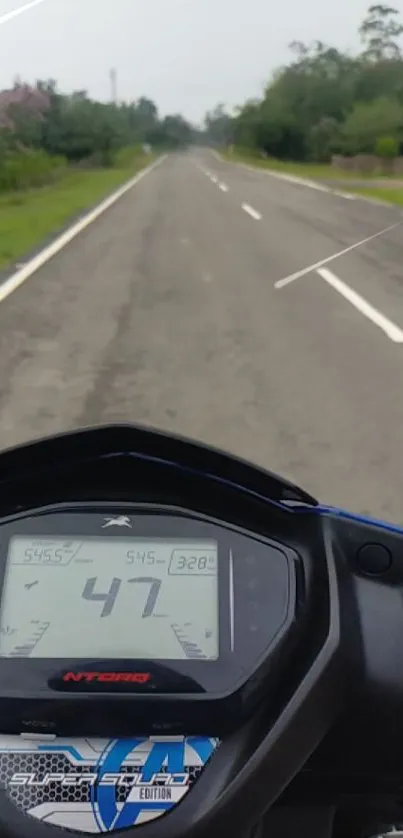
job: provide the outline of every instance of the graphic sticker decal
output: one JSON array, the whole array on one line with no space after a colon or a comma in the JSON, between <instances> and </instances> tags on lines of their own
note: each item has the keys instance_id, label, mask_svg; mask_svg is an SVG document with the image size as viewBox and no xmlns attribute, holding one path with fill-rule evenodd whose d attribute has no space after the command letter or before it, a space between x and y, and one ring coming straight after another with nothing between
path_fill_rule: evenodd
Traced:
<instances>
[{"instance_id":1,"label":"graphic sticker decal","mask_svg":"<svg viewBox=\"0 0 403 838\"><path fill-rule=\"evenodd\" d=\"M0 781L14 804L27 814L44 822L84 833L108 833L142 824L163 815L179 803L192 787L219 744L219 739L203 737L142 737L118 740L100 739L29 738L17 736L0 736Z\"/></svg>"}]
</instances>

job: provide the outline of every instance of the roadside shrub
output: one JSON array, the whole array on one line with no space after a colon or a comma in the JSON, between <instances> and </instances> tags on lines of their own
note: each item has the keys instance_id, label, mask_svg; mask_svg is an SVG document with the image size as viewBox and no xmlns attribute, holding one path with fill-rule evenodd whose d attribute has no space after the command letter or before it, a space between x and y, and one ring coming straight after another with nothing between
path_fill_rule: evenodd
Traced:
<instances>
[{"instance_id":1,"label":"roadside shrub","mask_svg":"<svg viewBox=\"0 0 403 838\"><path fill-rule=\"evenodd\" d=\"M51 156L42 150L30 150L16 151L4 151L0 157L0 192L23 190L43 186L57 179L62 173L66 167L66 159L60 156Z\"/></svg>"},{"instance_id":2,"label":"roadside shrub","mask_svg":"<svg viewBox=\"0 0 403 838\"><path fill-rule=\"evenodd\" d=\"M391 136L381 136L376 140L375 147L375 151L376 155L384 159L390 160L396 158L399 154L399 141L395 137Z\"/></svg>"},{"instance_id":3,"label":"roadside shrub","mask_svg":"<svg viewBox=\"0 0 403 838\"><path fill-rule=\"evenodd\" d=\"M144 152L142 144L137 144L133 145L124 147L115 153L114 158L114 166L117 168L129 168L131 165L139 156L144 154Z\"/></svg>"}]
</instances>

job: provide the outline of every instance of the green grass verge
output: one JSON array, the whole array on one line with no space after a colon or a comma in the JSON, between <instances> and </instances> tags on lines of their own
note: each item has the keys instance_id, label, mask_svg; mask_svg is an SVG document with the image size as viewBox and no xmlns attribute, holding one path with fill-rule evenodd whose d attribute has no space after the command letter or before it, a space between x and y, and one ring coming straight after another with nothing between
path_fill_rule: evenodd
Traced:
<instances>
[{"instance_id":1,"label":"green grass verge","mask_svg":"<svg viewBox=\"0 0 403 838\"><path fill-rule=\"evenodd\" d=\"M251 154L235 151L231 152L223 151L222 156L229 161L246 163L270 170L293 174L307 178L327 180L365 180L378 179L379 175L368 175L364 176L336 169L326 164L293 163L272 159L264 159ZM396 187L369 187L361 188L346 186L344 190L360 195L375 198L399 206L403 206L403 189ZM402 181L402 176L400 175L397 179ZM343 192L343 188L338 186L339 190ZM393 176L389 180L394 181Z\"/></svg>"},{"instance_id":2,"label":"green grass verge","mask_svg":"<svg viewBox=\"0 0 403 838\"><path fill-rule=\"evenodd\" d=\"M352 192L363 196L376 198L383 201L400 206L403 206L403 189L397 188L390 189L386 188L375 188L370 187L362 189L348 189L349 192Z\"/></svg>"},{"instance_id":3,"label":"green grass verge","mask_svg":"<svg viewBox=\"0 0 403 838\"><path fill-rule=\"evenodd\" d=\"M39 245L45 238L61 229L71 218L95 204L128 180L138 171L150 163L156 155L137 154L123 165L118 159L118 167L107 169L97 169L69 172L58 182L40 189L9 193L0 196L0 269L19 259Z\"/></svg>"},{"instance_id":4,"label":"green grass verge","mask_svg":"<svg viewBox=\"0 0 403 838\"><path fill-rule=\"evenodd\" d=\"M371 180L382 176L379 171L371 174L364 174L337 169L328 164L303 163L284 161L272 158L263 158L259 156L238 151L223 151L222 156L228 161L248 163L248 164L275 171L287 173L307 178L327 180ZM399 179L403 179L400 174ZM393 180L393 176L389 179Z\"/></svg>"}]
</instances>

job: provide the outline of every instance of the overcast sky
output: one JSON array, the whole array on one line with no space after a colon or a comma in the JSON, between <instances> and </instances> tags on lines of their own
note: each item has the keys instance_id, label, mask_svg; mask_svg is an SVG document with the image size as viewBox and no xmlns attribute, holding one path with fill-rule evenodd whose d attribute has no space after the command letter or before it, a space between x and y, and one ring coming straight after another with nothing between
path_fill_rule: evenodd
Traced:
<instances>
[{"instance_id":1,"label":"overcast sky","mask_svg":"<svg viewBox=\"0 0 403 838\"><path fill-rule=\"evenodd\" d=\"M38 78L55 78L64 91L86 88L95 98L106 99L110 94L109 69L114 66L117 70L119 99L134 99L144 94L154 99L162 113L180 111L193 121L200 121L206 110L221 100L231 106L260 93L272 70L289 59L288 43L294 39L308 42L317 38L344 48L358 48L357 28L371 0L276 0L127 0L44 0L40 4L0 26L0 89L9 86L17 75L30 82ZM0 0L0 16L26 4L30 0ZM403 0L395 0L391 3L403 13Z\"/></svg>"}]
</instances>

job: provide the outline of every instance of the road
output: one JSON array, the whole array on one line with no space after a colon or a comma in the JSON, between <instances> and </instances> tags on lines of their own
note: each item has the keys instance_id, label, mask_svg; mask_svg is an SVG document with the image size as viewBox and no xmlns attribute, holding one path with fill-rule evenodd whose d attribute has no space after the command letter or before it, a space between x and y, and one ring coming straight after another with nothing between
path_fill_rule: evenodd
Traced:
<instances>
[{"instance_id":1,"label":"road","mask_svg":"<svg viewBox=\"0 0 403 838\"><path fill-rule=\"evenodd\" d=\"M288 476L325 501L403 523L403 342L403 217L397 210L316 190L220 160L207 150L170 155L107 212L0 304L0 445L6 446L52 432L94 423L133 420L186 434L228 449ZM377 236L317 269L304 270L372 236ZM276 288L275 283L294 274L298 277Z\"/></svg>"}]
</instances>

